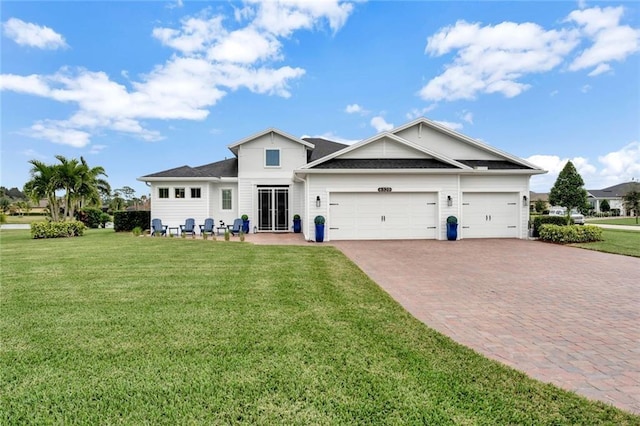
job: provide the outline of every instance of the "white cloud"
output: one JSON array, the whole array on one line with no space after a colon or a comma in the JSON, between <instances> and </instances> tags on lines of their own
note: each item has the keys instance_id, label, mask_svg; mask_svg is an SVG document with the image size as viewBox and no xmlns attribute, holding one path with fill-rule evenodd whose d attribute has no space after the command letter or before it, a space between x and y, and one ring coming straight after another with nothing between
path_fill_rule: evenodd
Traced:
<instances>
[{"instance_id":1,"label":"white cloud","mask_svg":"<svg viewBox=\"0 0 640 426\"><path fill-rule=\"evenodd\" d=\"M246 88L254 93L290 97L289 83L305 75L305 69L285 65L275 67L274 62L284 60L281 40L299 29L315 30L325 23L335 32L343 26L353 6L336 0L317 2L295 0L284 2L247 2L243 9L234 8L235 19L245 22L231 31L224 27L224 15L211 16L209 7L196 15L183 18L177 28L159 27L153 29L152 36L176 52L165 62L157 65L133 82L126 71L119 74L129 81L127 85L114 81L106 73L78 68L62 68L56 74L23 76L10 74L0 75L0 89L39 96L60 102L77 105L77 110L66 120L41 120L25 132L30 136L76 147L83 147L89 144L91 135L104 129L129 134L148 141L160 140L163 136L159 132L148 129L144 120L204 120L209 114L210 109L231 91Z\"/></svg>"},{"instance_id":2,"label":"white cloud","mask_svg":"<svg viewBox=\"0 0 640 426\"><path fill-rule=\"evenodd\" d=\"M640 142L636 141L628 144L617 150L598 157L598 165L593 165L587 158L574 156L571 160L585 182L586 189L599 189L636 179L640 176ZM531 190L538 192L548 192L556 181L559 173L564 167L569 159L551 155L534 155L525 159L549 172L544 175L539 175L531 177Z\"/></svg>"},{"instance_id":3,"label":"white cloud","mask_svg":"<svg viewBox=\"0 0 640 426\"><path fill-rule=\"evenodd\" d=\"M623 181L627 181L633 178L637 179L640 178L640 142L636 141L623 147L617 151L611 152L605 155L598 157L598 160L604 167L600 173L601 176L606 177L613 176Z\"/></svg>"},{"instance_id":4,"label":"white cloud","mask_svg":"<svg viewBox=\"0 0 640 426\"><path fill-rule=\"evenodd\" d=\"M62 35L57 33L49 27L37 25L38 24L28 23L16 18L11 18L3 24L4 35L20 45L54 50L60 48L64 48L68 47Z\"/></svg>"},{"instance_id":5,"label":"white cloud","mask_svg":"<svg viewBox=\"0 0 640 426\"><path fill-rule=\"evenodd\" d=\"M442 100L475 99L478 95L488 93L499 93L508 98L517 96L531 87L528 83L522 81L528 74L548 72L571 59L569 55L584 41L592 41L591 46L581 51L567 67L571 71L594 67L589 76L595 76L612 70L609 62L620 61L640 50L640 30L619 23L625 11L623 7L594 8L575 10L562 22L568 27L548 30L534 23L503 22L495 25L485 25L461 21L443 28L428 38L425 52L433 56L441 56L453 53L454 57L441 74L431 79L419 92L422 99L437 101Z\"/></svg>"},{"instance_id":6,"label":"white cloud","mask_svg":"<svg viewBox=\"0 0 640 426\"><path fill-rule=\"evenodd\" d=\"M98 154L108 147L106 145L94 144L95 145L91 145L89 153L92 154Z\"/></svg>"},{"instance_id":7,"label":"white cloud","mask_svg":"<svg viewBox=\"0 0 640 426\"><path fill-rule=\"evenodd\" d=\"M418 93L425 100L441 100L474 99L479 93L501 93L507 97L513 97L528 89L529 85L518 81L523 75L548 71L559 65L563 59L578 43L576 30L545 30L537 24L505 22L495 25L482 26L478 23L469 23L465 21L458 21L455 25L443 28L428 39L425 52L433 56L441 56L456 50L456 56L443 73L429 81Z\"/></svg>"},{"instance_id":8,"label":"white cloud","mask_svg":"<svg viewBox=\"0 0 640 426\"><path fill-rule=\"evenodd\" d=\"M559 95L559 90L553 90L550 94L551 97L553 97L557 95L558 93Z\"/></svg>"},{"instance_id":9,"label":"white cloud","mask_svg":"<svg viewBox=\"0 0 640 426\"><path fill-rule=\"evenodd\" d=\"M371 119L370 123L373 128L378 132L389 131L393 129L394 125L385 121L383 117L379 116L376 116Z\"/></svg>"},{"instance_id":10,"label":"white cloud","mask_svg":"<svg viewBox=\"0 0 640 426\"><path fill-rule=\"evenodd\" d=\"M588 9L572 11L566 21L577 23L581 28L583 35L594 43L590 47L582 51L576 59L569 65L569 70L575 71L592 67L597 68L588 75L594 76L611 69L608 62L615 61L622 61L628 56L640 50L640 30L624 25L620 25L620 21L624 13L624 8L620 6L602 8L596 7Z\"/></svg>"},{"instance_id":11,"label":"white cloud","mask_svg":"<svg viewBox=\"0 0 640 426\"><path fill-rule=\"evenodd\" d=\"M592 77L611 71L611 66L607 64L601 63L592 71L587 75L591 77Z\"/></svg>"},{"instance_id":12,"label":"white cloud","mask_svg":"<svg viewBox=\"0 0 640 426\"><path fill-rule=\"evenodd\" d=\"M463 111L461 112L463 113L459 114L463 121L464 121L470 124L473 124L473 113L472 113L468 111Z\"/></svg>"},{"instance_id":13,"label":"white cloud","mask_svg":"<svg viewBox=\"0 0 640 426\"><path fill-rule=\"evenodd\" d=\"M345 111L346 113L350 114L357 113L361 113L363 110L361 106L357 104L350 104L346 106Z\"/></svg>"},{"instance_id":14,"label":"white cloud","mask_svg":"<svg viewBox=\"0 0 640 426\"><path fill-rule=\"evenodd\" d=\"M406 114L407 119L412 120L416 119L420 117L424 117L427 113L433 110L438 106L435 103L421 109L415 108L414 107L411 111Z\"/></svg>"},{"instance_id":15,"label":"white cloud","mask_svg":"<svg viewBox=\"0 0 640 426\"><path fill-rule=\"evenodd\" d=\"M337 135L333 132L327 132L320 135L312 136L308 135L304 135L300 137L301 139L306 138L320 138L340 143L347 145L351 145L361 141L358 139L350 139L341 137Z\"/></svg>"},{"instance_id":16,"label":"white cloud","mask_svg":"<svg viewBox=\"0 0 640 426\"><path fill-rule=\"evenodd\" d=\"M464 124L460 123L446 121L442 121L434 120L434 122L451 129L456 131L462 129Z\"/></svg>"},{"instance_id":17,"label":"white cloud","mask_svg":"<svg viewBox=\"0 0 640 426\"><path fill-rule=\"evenodd\" d=\"M582 86L581 91L582 93L586 93L590 91L592 88L592 86L588 84L586 84Z\"/></svg>"}]
</instances>

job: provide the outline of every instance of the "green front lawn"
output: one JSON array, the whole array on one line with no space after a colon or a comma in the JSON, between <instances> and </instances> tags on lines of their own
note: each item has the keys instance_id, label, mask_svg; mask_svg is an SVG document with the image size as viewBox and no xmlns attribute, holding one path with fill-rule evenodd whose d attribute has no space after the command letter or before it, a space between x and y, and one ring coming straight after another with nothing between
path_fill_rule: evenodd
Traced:
<instances>
[{"instance_id":1,"label":"green front lawn","mask_svg":"<svg viewBox=\"0 0 640 426\"><path fill-rule=\"evenodd\" d=\"M6 215L6 224L29 224L33 222L37 222L46 221L46 215L25 215L21 216L17 215Z\"/></svg>"},{"instance_id":2,"label":"green front lawn","mask_svg":"<svg viewBox=\"0 0 640 426\"><path fill-rule=\"evenodd\" d=\"M256 246L246 243L169 238L136 237L107 230L93 230L75 239L30 240L28 231L0 231L2 297L0 301L0 371L3 389L0 393L0 424L215 424L238 423L277 424L616 424L640 424L639 417L539 382L457 344L414 319L337 250L328 246Z\"/></svg>"},{"instance_id":3,"label":"green front lawn","mask_svg":"<svg viewBox=\"0 0 640 426\"><path fill-rule=\"evenodd\" d=\"M621 225L640 226L640 223L636 223L636 217L623 217L621 218L589 218L585 220L589 224L600 224L617 225Z\"/></svg>"},{"instance_id":4,"label":"green front lawn","mask_svg":"<svg viewBox=\"0 0 640 426\"><path fill-rule=\"evenodd\" d=\"M587 243L574 244L574 246L592 250L600 251L604 252L631 256L640 257L640 231L628 230L606 229L602 229L603 233L603 241Z\"/></svg>"}]
</instances>

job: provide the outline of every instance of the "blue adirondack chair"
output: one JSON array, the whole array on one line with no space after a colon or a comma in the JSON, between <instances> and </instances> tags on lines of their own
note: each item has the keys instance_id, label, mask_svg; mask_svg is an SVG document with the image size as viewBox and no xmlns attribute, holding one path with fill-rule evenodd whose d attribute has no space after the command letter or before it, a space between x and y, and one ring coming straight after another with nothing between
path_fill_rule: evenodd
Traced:
<instances>
[{"instance_id":1,"label":"blue adirondack chair","mask_svg":"<svg viewBox=\"0 0 640 426\"><path fill-rule=\"evenodd\" d=\"M195 221L193 218L189 218L185 220L185 224L184 225L180 225L180 230L181 234L190 234L194 237L196 232L195 227Z\"/></svg>"},{"instance_id":2,"label":"blue adirondack chair","mask_svg":"<svg viewBox=\"0 0 640 426\"><path fill-rule=\"evenodd\" d=\"M161 219L152 219L152 236L155 236L159 234L161 236L166 236L167 230L167 225L163 225Z\"/></svg>"},{"instance_id":3,"label":"blue adirondack chair","mask_svg":"<svg viewBox=\"0 0 640 426\"><path fill-rule=\"evenodd\" d=\"M231 234L235 236L235 235L240 233L242 231L243 221L241 218L237 218L239 219L235 219L233 225L229 230L231 233Z\"/></svg>"},{"instance_id":4,"label":"blue adirondack chair","mask_svg":"<svg viewBox=\"0 0 640 426\"><path fill-rule=\"evenodd\" d=\"M200 233L203 234L209 233L209 234L213 235L215 231L215 222L213 218L206 218L203 225L199 225L200 229Z\"/></svg>"}]
</instances>

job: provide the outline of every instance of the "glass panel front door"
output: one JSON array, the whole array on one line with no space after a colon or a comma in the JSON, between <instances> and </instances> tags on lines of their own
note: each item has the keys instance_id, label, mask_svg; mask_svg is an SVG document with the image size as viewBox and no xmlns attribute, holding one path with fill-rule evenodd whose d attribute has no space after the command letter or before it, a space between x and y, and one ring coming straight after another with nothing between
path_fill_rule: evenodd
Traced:
<instances>
[{"instance_id":1,"label":"glass panel front door","mask_svg":"<svg viewBox=\"0 0 640 426\"><path fill-rule=\"evenodd\" d=\"M289 213L288 206L288 188L258 188L258 229L261 231L287 231L289 221L288 217Z\"/></svg>"}]
</instances>

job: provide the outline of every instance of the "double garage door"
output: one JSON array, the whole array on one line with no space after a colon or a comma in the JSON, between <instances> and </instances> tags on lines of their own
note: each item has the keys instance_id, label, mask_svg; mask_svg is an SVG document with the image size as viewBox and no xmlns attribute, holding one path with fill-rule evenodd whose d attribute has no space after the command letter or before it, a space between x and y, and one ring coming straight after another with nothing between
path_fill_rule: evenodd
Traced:
<instances>
[{"instance_id":1,"label":"double garage door","mask_svg":"<svg viewBox=\"0 0 640 426\"><path fill-rule=\"evenodd\" d=\"M405 193L383 192L349 193L339 193L331 193L330 198L328 225L328 235L331 240L361 240L400 239L435 239L437 230L437 193Z\"/></svg>"},{"instance_id":2,"label":"double garage door","mask_svg":"<svg viewBox=\"0 0 640 426\"><path fill-rule=\"evenodd\" d=\"M518 202L519 198L518 193L463 193L462 200L462 216L460 219L462 238L519 238L519 229L518 224L520 216L520 206Z\"/></svg>"}]
</instances>

